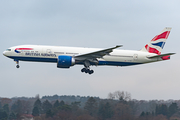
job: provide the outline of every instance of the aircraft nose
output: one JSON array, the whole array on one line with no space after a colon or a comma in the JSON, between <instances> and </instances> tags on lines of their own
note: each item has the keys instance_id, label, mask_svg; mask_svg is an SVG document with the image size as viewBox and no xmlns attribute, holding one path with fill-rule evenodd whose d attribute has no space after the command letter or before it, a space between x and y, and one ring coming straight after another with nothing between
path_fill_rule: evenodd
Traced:
<instances>
[{"instance_id":1,"label":"aircraft nose","mask_svg":"<svg viewBox=\"0 0 180 120\"><path fill-rule=\"evenodd\" d=\"M6 52L4 50L3 55L6 56Z\"/></svg>"}]
</instances>

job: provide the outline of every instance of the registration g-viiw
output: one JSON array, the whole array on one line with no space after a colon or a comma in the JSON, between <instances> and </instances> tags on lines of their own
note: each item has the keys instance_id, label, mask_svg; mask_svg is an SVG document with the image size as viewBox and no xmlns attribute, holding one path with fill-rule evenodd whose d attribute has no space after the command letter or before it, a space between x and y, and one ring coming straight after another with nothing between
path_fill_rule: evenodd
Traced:
<instances>
[{"instance_id":1,"label":"registration g-viiw","mask_svg":"<svg viewBox=\"0 0 180 120\"><path fill-rule=\"evenodd\" d=\"M139 65L147 63L157 62L160 61L169 60L171 55L176 54L174 53L169 53L161 54L163 48L170 33L171 29L172 28L166 27L168 28L165 28L140 50L138 51L130 50L126 50L116 49L123 46L121 45L116 45L113 47L103 49L97 48L91 48L75 47L55 46L33 45L21 45L8 48L7 50L3 52L3 55L14 60L17 64L16 67L20 69L19 62L20 61L41 62L49 62L57 64L57 68L61 68L66 69L76 65L83 65L81 72L91 74L95 73L90 67L93 66L126 66Z\"/></svg>"}]
</instances>

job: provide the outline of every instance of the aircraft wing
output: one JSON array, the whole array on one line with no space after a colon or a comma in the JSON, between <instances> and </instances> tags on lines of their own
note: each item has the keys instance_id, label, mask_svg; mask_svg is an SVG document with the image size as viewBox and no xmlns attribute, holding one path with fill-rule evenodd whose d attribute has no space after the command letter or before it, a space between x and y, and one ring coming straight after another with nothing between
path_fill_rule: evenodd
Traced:
<instances>
[{"instance_id":1,"label":"aircraft wing","mask_svg":"<svg viewBox=\"0 0 180 120\"><path fill-rule=\"evenodd\" d=\"M122 47L124 45L117 45L117 46L110 48L97 51L89 53L78 55L73 57L77 60L83 60L92 59L101 58L106 55L107 55L113 51L113 49L115 49L119 47Z\"/></svg>"}]
</instances>

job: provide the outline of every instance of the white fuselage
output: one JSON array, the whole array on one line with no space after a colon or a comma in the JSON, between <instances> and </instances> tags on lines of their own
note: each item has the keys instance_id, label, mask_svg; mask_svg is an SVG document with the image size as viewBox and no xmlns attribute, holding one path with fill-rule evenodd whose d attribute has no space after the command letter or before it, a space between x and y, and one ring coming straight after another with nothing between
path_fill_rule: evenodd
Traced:
<instances>
[{"instance_id":1,"label":"white fuselage","mask_svg":"<svg viewBox=\"0 0 180 120\"><path fill-rule=\"evenodd\" d=\"M32 45L22 45L18 46L12 47L3 52L4 55L15 60L22 61L26 61L45 62L52 62L57 63L57 59L59 55L75 56L88 53L94 52L102 49L97 48L92 48L74 47L70 47L52 46ZM159 58L159 59L156 58L152 59L147 58L148 56L152 56L157 54L140 51L126 50L115 49L117 50L112 50L114 51L107 55L106 55L101 58L98 58L98 64L96 65L105 65L122 66L126 66L140 64L152 62L160 61L163 60ZM31 49L17 49L19 48L33 48ZM82 63L76 63L79 64L84 64Z\"/></svg>"}]
</instances>

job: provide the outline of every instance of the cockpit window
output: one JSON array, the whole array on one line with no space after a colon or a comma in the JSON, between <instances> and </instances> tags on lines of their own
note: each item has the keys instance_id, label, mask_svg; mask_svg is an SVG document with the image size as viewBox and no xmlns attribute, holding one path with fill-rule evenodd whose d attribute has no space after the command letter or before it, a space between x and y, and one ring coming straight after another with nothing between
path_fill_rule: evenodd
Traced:
<instances>
[{"instance_id":1,"label":"cockpit window","mask_svg":"<svg viewBox=\"0 0 180 120\"><path fill-rule=\"evenodd\" d=\"M11 49L6 49L6 51L11 51Z\"/></svg>"}]
</instances>

